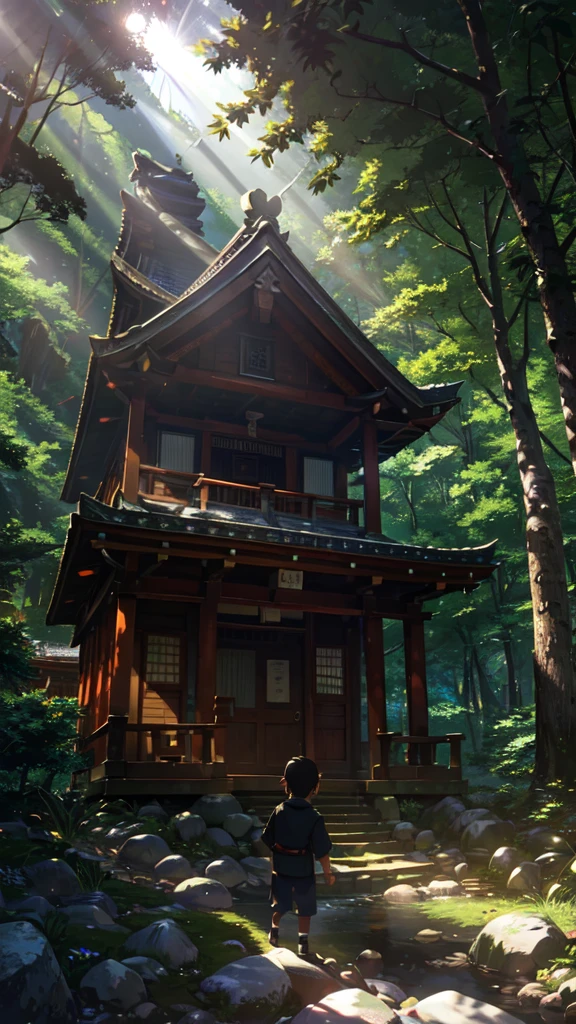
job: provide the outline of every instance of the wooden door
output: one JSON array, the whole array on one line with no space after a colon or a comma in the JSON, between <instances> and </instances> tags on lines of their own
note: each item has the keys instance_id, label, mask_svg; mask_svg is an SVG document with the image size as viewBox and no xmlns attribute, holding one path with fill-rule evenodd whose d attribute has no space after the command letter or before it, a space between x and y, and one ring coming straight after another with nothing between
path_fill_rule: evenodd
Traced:
<instances>
[{"instance_id":1,"label":"wooden door","mask_svg":"<svg viewBox=\"0 0 576 1024\"><path fill-rule=\"evenodd\" d=\"M351 724L350 675L348 668L348 651L346 645L331 643L318 643L318 636L312 647L313 669L313 688L314 746L315 758L321 771L328 776L345 777L349 776L351 769L351 741L352 735Z\"/></svg>"},{"instance_id":2,"label":"wooden door","mask_svg":"<svg viewBox=\"0 0 576 1024\"><path fill-rule=\"evenodd\" d=\"M240 774L280 774L289 758L303 752L302 675L302 639L297 633L283 639L280 630L233 630L219 629L218 652L217 696L233 700L233 708L227 718L226 761L228 772Z\"/></svg>"}]
</instances>

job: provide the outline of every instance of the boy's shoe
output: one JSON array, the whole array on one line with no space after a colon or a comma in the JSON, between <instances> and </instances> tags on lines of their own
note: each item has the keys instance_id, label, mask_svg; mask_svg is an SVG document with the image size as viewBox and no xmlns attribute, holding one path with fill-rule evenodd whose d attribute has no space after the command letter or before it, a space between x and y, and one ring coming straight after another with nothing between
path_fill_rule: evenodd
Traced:
<instances>
[{"instance_id":1,"label":"boy's shoe","mask_svg":"<svg viewBox=\"0 0 576 1024\"><path fill-rule=\"evenodd\" d=\"M309 955L309 939L307 934L299 934L298 939L298 955L306 957Z\"/></svg>"},{"instance_id":2,"label":"boy's shoe","mask_svg":"<svg viewBox=\"0 0 576 1024\"><path fill-rule=\"evenodd\" d=\"M279 929L276 927L271 927L268 938L270 945L277 948L279 945Z\"/></svg>"}]
</instances>

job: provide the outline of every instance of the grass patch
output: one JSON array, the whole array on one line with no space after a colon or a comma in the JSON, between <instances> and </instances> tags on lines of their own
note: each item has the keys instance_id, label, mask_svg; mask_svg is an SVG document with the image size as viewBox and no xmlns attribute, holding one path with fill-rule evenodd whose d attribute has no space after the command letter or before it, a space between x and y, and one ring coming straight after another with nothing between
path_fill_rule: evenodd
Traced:
<instances>
[{"instance_id":1,"label":"grass patch","mask_svg":"<svg viewBox=\"0 0 576 1024\"><path fill-rule=\"evenodd\" d=\"M564 933L576 929L576 901L549 901L539 897L526 896L518 899L509 899L500 897L476 899L472 898L452 898L448 900L424 901L418 908L431 920L445 922L462 927L481 927L498 916L513 912L542 915L552 920Z\"/></svg>"}]
</instances>

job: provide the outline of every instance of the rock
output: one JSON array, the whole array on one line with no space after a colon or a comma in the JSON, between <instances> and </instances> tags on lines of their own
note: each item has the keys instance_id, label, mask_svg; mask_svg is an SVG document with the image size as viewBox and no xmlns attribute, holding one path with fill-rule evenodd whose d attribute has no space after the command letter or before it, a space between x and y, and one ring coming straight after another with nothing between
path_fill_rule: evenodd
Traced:
<instances>
[{"instance_id":1,"label":"rock","mask_svg":"<svg viewBox=\"0 0 576 1024\"><path fill-rule=\"evenodd\" d=\"M384 995L393 1000L394 1004L399 1005L407 999L407 995L402 989L392 982L376 978L366 978L366 983L371 987L375 989L379 995Z\"/></svg>"},{"instance_id":2,"label":"rock","mask_svg":"<svg viewBox=\"0 0 576 1024\"><path fill-rule=\"evenodd\" d=\"M0 835L3 837L7 837L13 839L28 839L28 826L21 820L16 821L4 822L0 822Z\"/></svg>"},{"instance_id":3,"label":"rock","mask_svg":"<svg viewBox=\"0 0 576 1024\"><path fill-rule=\"evenodd\" d=\"M232 1006L267 1000L274 1007L280 1006L291 988L289 975L285 969L266 954L247 957L229 964L221 968L212 975L202 981L199 989L206 994L220 993L228 998Z\"/></svg>"},{"instance_id":4,"label":"rock","mask_svg":"<svg viewBox=\"0 0 576 1024\"><path fill-rule=\"evenodd\" d=\"M189 812L185 812L175 816L171 821L183 842L189 842L198 840L202 838L206 831L206 823L200 815Z\"/></svg>"},{"instance_id":5,"label":"rock","mask_svg":"<svg viewBox=\"0 0 576 1024\"><path fill-rule=\"evenodd\" d=\"M73 998L46 936L31 923L24 921L13 921L0 925L0 998L3 1021L8 1024L75 1024L77 1016Z\"/></svg>"},{"instance_id":6,"label":"rock","mask_svg":"<svg viewBox=\"0 0 576 1024\"><path fill-rule=\"evenodd\" d=\"M222 828L216 827L207 828L206 836L215 844L220 847L236 847L236 842L232 836Z\"/></svg>"},{"instance_id":7,"label":"rock","mask_svg":"<svg viewBox=\"0 0 576 1024\"><path fill-rule=\"evenodd\" d=\"M162 977L166 977L168 973L164 966L156 960L147 956L134 956L123 959L121 962L132 970L136 971L145 982L154 982Z\"/></svg>"},{"instance_id":8,"label":"rock","mask_svg":"<svg viewBox=\"0 0 576 1024\"><path fill-rule=\"evenodd\" d=\"M449 990L437 993L420 1000L413 1009L409 1011L408 1017L429 1024L523 1024L518 1018L488 1003Z\"/></svg>"},{"instance_id":9,"label":"rock","mask_svg":"<svg viewBox=\"0 0 576 1024\"><path fill-rule=\"evenodd\" d=\"M227 888L215 879L199 878L192 878L179 883L173 891L179 904L184 906L188 909L205 910L229 910L232 905L232 897Z\"/></svg>"},{"instance_id":10,"label":"rock","mask_svg":"<svg viewBox=\"0 0 576 1024\"><path fill-rule=\"evenodd\" d=\"M435 844L435 840L434 831L427 829L429 830L422 830L416 834L414 843L415 845L415 850L421 852L428 852Z\"/></svg>"},{"instance_id":11,"label":"rock","mask_svg":"<svg viewBox=\"0 0 576 1024\"><path fill-rule=\"evenodd\" d=\"M521 1008L531 1010L537 1009L541 1000L547 993L546 989L542 983L536 982L530 982L522 987L517 993L517 999Z\"/></svg>"},{"instance_id":12,"label":"rock","mask_svg":"<svg viewBox=\"0 0 576 1024\"><path fill-rule=\"evenodd\" d=\"M247 952L246 948L240 940L234 939L229 939L222 942L222 945L226 947L230 947L239 949L242 954Z\"/></svg>"},{"instance_id":13,"label":"rock","mask_svg":"<svg viewBox=\"0 0 576 1024\"><path fill-rule=\"evenodd\" d=\"M558 853L549 851L536 857L534 863L540 867L542 877L548 880L556 878L573 859L572 854Z\"/></svg>"},{"instance_id":14,"label":"rock","mask_svg":"<svg viewBox=\"0 0 576 1024\"><path fill-rule=\"evenodd\" d=\"M206 794L196 801L192 808L192 813L196 815L200 815L208 826L221 826L228 815L242 813L242 807L236 798L230 794Z\"/></svg>"},{"instance_id":15,"label":"rock","mask_svg":"<svg viewBox=\"0 0 576 1024\"><path fill-rule=\"evenodd\" d=\"M129 824L122 823L114 827L107 832L104 838L105 844L111 848L118 849L126 839L131 836L141 834L144 827L144 823L140 822Z\"/></svg>"},{"instance_id":16,"label":"rock","mask_svg":"<svg viewBox=\"0 0 576 1024\"><path fill-rule=\"evenodd\" d=\"M398 821L400 817L399 805L396 797L389 795L387 796L377 796L374 802L374 808L383 821Z\"/></svg>"},{"instance_id":17,"label":"rock","mask_svg":"<svg viewBox=\"0 0 576 1024\"><path fill-rule=\"evenodd\" d=\"M167 843L163 838L152 834L140 834L129 837L119 849L118 860L129 867L153 870L155 865L171 853Z\"/></svg>"},{"instance_id":18,"label":"rock","mask_svg":"<svg viewBox=\"0 0 576 1024\"><path fill-rule=\"evenodd\" d=\"M510 977L522 976L528 978L534 978L539 970L548 967L551 962L562 957L566 946L566 937L553 922L538 914L525 914L512 912L498 917L485 925L470 948L469 955L471 961L478 966L498 971Z\"/></svg>"},{"instance_id":19,"label":"rock","mask_svg":"<svg viewBox=\"0 0 576 1024\"><path fill-rule=\"evenodd\" d=\"M458 859L452 854L444 851L434 855L432 859L435 866L441 873L451 874L458 860L462 860L462 854Z\"/></svg>"},{"instance_id":20,"label":"rock","mask_svg":"<svg viewBox=\"0 0 576 1024\"><path fill-rule=\"evenodd\" d=\"M521 856L518 850L513 847L507 846L500 846L493 852L489 865L490 870L502 875L509 875L510 871L518 865L521 860Z\"/></svg>"},{"instance_id":21,"label":"rock","mask_svg":"<svg viewBox=\"0 0 576 1024\"><path fill-rule=\"evenodd\" d=\"M421 900L421 896L417 890L412 886L408 884L398 884L387 889L383 894L386 901L395 904L401 904L416 903Z\"/></svg>"},{"instance_id":22,"label":"rock","mask_svg":"<svg viewBox=\"0 0 576 1024\"><path fill-rule=\"evenodd\" d=\"M421 851L411 851L413 852L404 853L403 856L406 859L412 861L416 863L425 863L431 865L432 863L427 854Z\"/></svg>"},{"instance_id":23,"label":"rock","mask_svg":"<svg viewBox=\"0 0 576 1024\"><path fill-rule=\"evenodd\" d=\"M548 1024L555 1024L564 1021L564 1008L561 996L558 992L547 994L542 998L538 1007L540 1018Z\"/></svg>"},{"instance_id":24,"label":"rock","mask_svg":"<svg viewBox=\"0 0 576 1024\"><path fill-rule=\"evenodd\" d=\"M217 1024L216 1019L212 1014L205 1010L201 1009L195 1009L186 1013L176 1024Z\"/></svg>"},{"instance_id":25,"label":"rock","mask_svg":"<svg viewBox=\"0 0 576 1024\"><path fill-rule=\"evenodd\" d=\"M404 842L408 842L413 840L418 831L417 827L410 822L400 821L393 829L391 838L396 841Z\"/></svg>"},{"instance_id":26,"label":"rock","mask_svg":"<svg viewBox=\"0 0 576 1024\"><path fill-rule=\"evenodd\" d=\"M239 838L244 836L253 829L253 824L251 816L243 813L234 813L226 816L223 823L223 829L229 833L233 838Z\"/></svg>"},{"instance_id":27,"label":"rock","mask_svg":"<svg viewBox=\"0 0 576 1024\"><path fill-rule=\"evenodd\" d=\"M89 904L80 904L62 908L58 911L67 917L70 923L74 925L128 934L130 930L119 925L115 924L113 920L101 907Z\"/></svg>"},{"instance_id":28,"label":"rock","mask_svg":"<svg viewBox=\"0 0 576 1024\"><path fill-rule=\"evenodd\" d=\"M156 881L164 880L178 882L182 881L188 878L194 877L195 872L187 858L179 855L171 854L160 861L155 866L153 870L153 876Z\"/></svg>"},{"instance_id":29,"label":"rock","mask_svg":"<svg viewBox=\"0 0 576 1024\"><path fill-rule=\"evenodd\" d=\"M574 850L564 837L559 835L550 828L545 826L540 826L522 834L520 838L522 846L525 850L534 856L538 856L543 853L548 852L554 852L574 856Z\"/></svg>"},{"instance_id":30,"label":"rock","mask_svg":"<svg viewBox=\"0 0 576 1024\"><path fill-rule=\"evenodd\" d=\"M572 1003L576 1000L576 976L568 979L560 985L558 991L562 999L564 1007Z\"/></svg>"},{"instance_id":31,"label":"rock","mask_svg":"<svg viewBox=\"0 0 576 1024\"><path fill-rule=\"evenodd\" d=\"M390 1024L398 1024L398 1018L395 1012L376 996L359 988L347 988L340 991L332 993L326 996L318 1003L307 1006L292 1018L292 1024Z\"/></svg>"},{"instance_id":32,"label":"rock","mask_svg":"<svg viewBox=\"0 0 576 1024\"><path fill-rule=\"evenodd\" d=\"M480 819L472 822L464 831L462 835L462 848L464 852L480 847L492 853L500 846L510 842L515 832L514 825L510 822Z\"/></svg>"},{"instance_id":33,"label":"rock","mask_svg":"<svg viewBox=\"0 0 576 1024\"><path fill-rule=\"evenodd\" d=\"M302 959L290 950L282 947L269 951L265 957L281 967L287 972L292 989L304 1004L317 1002L329 993L340 990L342 986L338 979L329 974L319 966L313 963Z\"/></svg>"},{"instance_id":34,"label":"rock","mask_svg":"<svg viewBox=\"0 0 576 1024\"><path fill-rule=\"evenodd\" d=\"M88 905L98 906L108 914L108 916L114 919L119 916L119 911L113 899L106 893L98 891L92 892L82 892L73 896L61 897L58 900L58 907L64 907L80 905Z\"/></svg>"},{"instance_id":35,"label":"rock","mask_svg":"<svg viewBox=\"0 0 576 1024\"><path fill-rule=\"evenodd\" d=\"M9 903L7 908L11 911L17 911L21 913L33 913L42 919L50 912L54 909L52 905L48 900L41 896L32 896L21 900ZM4 906L3 899L0 906Z\"/></svg>"},{"instance_id":36,"label":"rock","mask_svg":"<svg viewBox=\"0 0 576 1024\"><path fill-rule=\"evenodd\" d=\"M138 816L144 819L147 818L155 818L160 820L167 821L169 817L168 813L165 811L157 801L154 801L149 804L142 806L138 812Z\"/></svg>"},{"instance_id":37,"label":"rock","mask_svg":"<svg viewBox=\"0 0 576 1024\"><path fill-rule=\"evenodd\" d=\"M564 1014L564 1021L576 1021L576 1001L575 1003L569 1004L566 1008Z\"/></svg>"},{"instance_id":38,"label":"rock","mask_svg":"<svg viewBox=\"0 0 576 1024\"><path fill-rule=\"evenodd\" d=\"M241 859L240 863L247 872L254 875L268 885L271 885L272 875L272 866L270 858L260 857L247 857Z\"/></svg>"},{"instance_id":39,"label":"rock","mask_svg":"<svg viewBox=\"0 0 576 1024\"><path fill-rule=\"evenodd\" d=\"M509 877L507 883L507 888L510 889L525 892L534 891L539 889L541 880L541 871L540 866L532 862L523 862L514 868Z\"/></svg>"},{"instance_id":40,"label":"rock","mask_svg":"<svg viewBox=\"0 0 576 1024\"><path fill-rule=\"evenodd\" d=\"M172 919L168 918L163 920L156 921L152 924L132 934L124 944L124 949L131 954L155 959L172 969L177 969L195 963L198 957L198 950L182 929Z\"/></svg>"},{"instance_id":41,"label":"rock","mask_svg":"<svg viewBox=\"0 0 576 1024\"><path fill-rule=\"evenodd\" d=\"M437 803L432 807L425 810L420 819L421 824L425 827L431 827L438 834L446 832L448 828L457 817L466 810L465 806L459 797L447 796Z\"/></svg>"},{"instance_id":42,"label":"rock","mask_svg":"<svg viewBox=\"0 0 576 1024\"><path fill-rule=\"evenodd\" d=\"M141 1020L147 1020L158 1010L157 1004L150 1002L143 1002L132 1011L136 1019Z\"/></svg>"},{"instance_id":43,"label":"rock","mask_svg":"<svg viewBox=\"0 0 576 1024\"><path fill-rule=\"evenodd\" d=\"M263 829L259 829L255 829L250 835L250 838L252 850L252 854L257 857L270 857L270 850L262 840L262 835Z\"/></svg>"},{"instance_id":44,"label":"rock","mask_svg":"<svg viewBox=\"0 0 576 1024\"><path fill-rule=\"evenodd\" d=\"M497 816L491 811L486 808L474 808L463 811L449 826L449 833L456 836L461 835L472 822L478 820L499 820Z\"/></svg>"},{"instance_id":45,"label":"rock","mask_svg":"<svg viewBox=\"0 0 576 1024\"><path fill-rule=\"evenodd\" d=\"M66 861L54 858L38 862L23 869L26 876L34 890L33 895L39 895L46 898L75 895L81 892L81 884L76 874Z\"/></svg>"},{"instance_id":46,"label":"rock","mask_svg":"<svg viewBox=\"0 0 576 1024\"><path fill-rule=\"evenodd\" d=\"M490 854L487 849L479 848L475 848L467 851L466 859L470 864L482 866L488 865L490 858Z\"/></svg>"},{"instance_id":47,"label":"rock","mask_svg":"<svg viewBox=\"0 0 576 1024\"><path fill-rule=\"evenodd\" d=\"M370 949L364 949L356 958L356 965L364 978L370 977L374 977L382 971L384 966L382 956L380 952Z\"/></svg>"},{"instance_id":48,"label":"rock","mask_svg":"<svg viewBox=\"0 0 576 1024\"><path fill-rule=\"evenodd\" d=\"M415 940L423 944L429 944L442 940L442 933L443 932L431 929L424 929L415 934Z\"/></svg>"},{"instance_id":49,"label":"rock","mask_svg":"<svg viewBox=\"0 0 576 1024\"><path fill-rule=\"evenodd\" d=\"M434 897L438 896L447 897L451 897L458 896L463 894L463 890L456 880L448 879L433 879L427 886L429 893Z\"/></svg>"},{"instance_id":50,"label":"rock","mask_svg":"<svg viewBox=\"0 0 576 1024\"><path fill-rule=\"evenodd\" d=\"M232 858L225 855L220 858L214 860L209 863L205 870L206 877L217 881L229 888L239 885L247 880L247 874L243 866Z\"/></svg>"},{"instance_id":51,"label":"rock","mask_svg":"<svg viewBox=\"0 0 576 1024\"><path fill-rule=\"evenodd\" d=\"M456 879L459 883L463 880L469 877L470 873L469 865L465 862L462 862L455 865L453 871L454 875Z\"/></svg>"},{"instance_id":52,"label":"rock","mask_svg":"<svg viewBox=\"0 0 576 1024\"><path fill-rule=\"evenodd\" d=\"M87 972L82 979L79 986L82 997L91 1005L103 1004L106 1008L121 1011L127 1011L146 1000L147 994L145 985L139 974L118 961L111 959L107 959L98 963Z\"/></svg>"}]
</instances>

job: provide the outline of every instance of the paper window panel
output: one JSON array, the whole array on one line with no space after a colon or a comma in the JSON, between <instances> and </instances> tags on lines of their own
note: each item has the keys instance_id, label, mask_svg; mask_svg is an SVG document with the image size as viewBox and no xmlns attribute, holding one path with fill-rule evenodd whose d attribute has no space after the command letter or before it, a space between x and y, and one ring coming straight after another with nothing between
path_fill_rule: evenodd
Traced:
<instances>
[{"instance_id":1,"label":"paper window panel","mask_svg":"<svg viewBox=\"0 0 576 1024\"><path fill-rule=\"evenodd\" d=\"M315 494L329 497L333 497L334 493L334 469L332 460L304 457L304 487L303 489L306 494Z\"/></svg>"},{"instance_id":2,"label":"paper window panel","mask_svg":"<svg viewBox=\"0 0 576 1024\"><path fill-rule=\"evenodd\" d=\"M235 708L254 708L256 704L256 652L249 650L219 649L217 655L217 696L234 698Z\"/></svg>"},{"instance_id":3,"label":"paper window panel","mask_svg":"<svg viewBox=\"0 0 576 1024\"><path fill-rule=\"evenodd\" d=\"M159 466L164 469L193 474L195 465L195 437L192 435L166 431L161 431L159 442Z\"/></svg>"},{"instance_id":4,"label":"paper window panel","mask_svg":"<svg viewBox=\"0 0 576 1024\"><path fill-rule=\"evenodd\" d=\"M152 683L164 683L179 685L180 681L180 638L175 636L149 635L147 643L146 670L146 681Z\"/></svg>"},{"instance_id":5,"label":"paper window panel","mask_svg":"<svg viewBox=\"0 0 576 1024\"><path fill-rule=\"evenodd\" d=\"M316 692L319 694L340 696L344 694L344 660L342 648L335 648L317 647L316 652Z\"/></svg>"}]
</instances>

